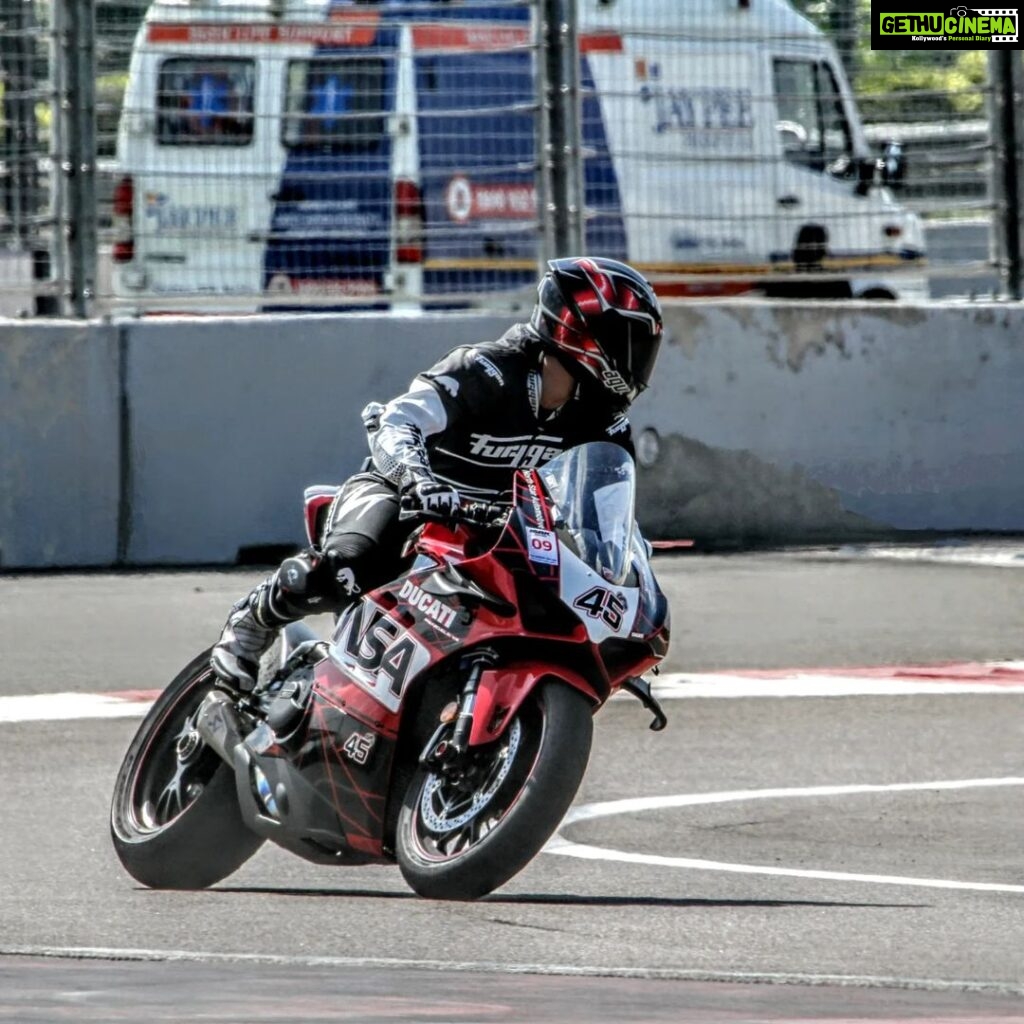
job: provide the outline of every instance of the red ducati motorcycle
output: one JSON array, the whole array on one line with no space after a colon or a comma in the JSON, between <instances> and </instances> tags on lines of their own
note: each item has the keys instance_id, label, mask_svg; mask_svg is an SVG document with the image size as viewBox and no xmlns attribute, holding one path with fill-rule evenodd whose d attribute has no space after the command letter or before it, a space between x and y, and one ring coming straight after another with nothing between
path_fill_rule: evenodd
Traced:
<instances>
[{"instance_id":1,"label":"red ducati motorcycle","mask_svg":"<svg viewBox=\"0 0 1024 1024\"><path fill-rule=\"evenodd\" d=\"M129 875L151 887L190 889L212 885L240 867L267 839L311 862L342 865L395 862L418 895L443 899L476 899L508 881L536 855L560 823L582 780L591 748L593 714L619 689L635 694L655 715L650 728L662 729L667 721L640 673L655 667L667 652L669 613L634 521L634 464L620 447L600 441L568 451L539 469L517 471L511 508L464 505L457 522L425 521L409 541L410 568L400 577L343 610L328 641L300 622L289 626L267 658L255 693L241 697L219 689L204 651L184 669L156 701L128 749L115 784L110 827L116 852ZM307 531L311 538L334 489L307 490Z\"/></svg>"}]
</instances>

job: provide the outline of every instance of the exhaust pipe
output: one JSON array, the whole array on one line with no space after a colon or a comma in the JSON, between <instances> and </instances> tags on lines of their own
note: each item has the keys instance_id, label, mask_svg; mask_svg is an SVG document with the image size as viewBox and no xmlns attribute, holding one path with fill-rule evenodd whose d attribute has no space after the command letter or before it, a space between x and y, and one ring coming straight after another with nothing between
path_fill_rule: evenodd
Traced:
<instances>
[{"instance_id":1,"label":"exhaust pipe","mask_svg":"<svg viewBox=\"0 0 1024 1024\"><path fill-rule=\"evenodd\" d=\"M212 749L231 767L234 763L234 749L244 738L241 718L230 697L219 690L212 690L202 701L196 715L196 730L207 745Z\"/></svg>"}]
</instances>

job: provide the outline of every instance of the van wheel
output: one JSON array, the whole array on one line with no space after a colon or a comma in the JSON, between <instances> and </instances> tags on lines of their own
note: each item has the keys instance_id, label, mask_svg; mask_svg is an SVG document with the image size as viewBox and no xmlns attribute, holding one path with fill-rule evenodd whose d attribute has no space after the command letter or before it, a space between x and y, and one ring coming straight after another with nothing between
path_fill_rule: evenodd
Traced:
<instances>
[{"instance_id":1,"label":"van wheel","mask_svg":"<svg viewBox=\"0 0 1024 1024\"><path fill-rule=\"evenodd\" d=\"M792 255L793 262L799 268L806 270L820 265L828 254L828 232L824 226L813 224L805 224L800 229L795 240Z\"/></svg>"},{"instance_id":2,"label":"van wheel","mask_svg":"<svg viewBox=\"0 0 1024 1024\"><path fill-rule=\"evenodd\" d=\"M867 289L856 297L865 300L882 301L896 301L896 295L888 289L880 287L876 287Z\"/></svg>"}]
</instances>

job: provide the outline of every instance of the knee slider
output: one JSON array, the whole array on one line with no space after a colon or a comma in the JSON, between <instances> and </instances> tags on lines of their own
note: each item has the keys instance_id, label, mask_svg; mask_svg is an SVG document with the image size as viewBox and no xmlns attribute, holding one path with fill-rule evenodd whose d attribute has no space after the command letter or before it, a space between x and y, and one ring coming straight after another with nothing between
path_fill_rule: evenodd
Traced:
<instances>
[{"instance_id":1,"label":"knee slider","mask_svg":"<svg viewBox=\"0 0 1024 1024\"><path fill-rule=\"evenodd\" d=\"M268 596L276 614L281 615L301 616L325 610L324 605L330 594L330 567L327 560L315 549L310 548L284 561L274 575L274 584Z\"/></svg>"},{"instance_id":2,"label":"knee slider","mask_svg":"<svg viewBox=\"0 0 1024 1024\"><path fill-rule=\"evenodd\" d=\"M278 584L282 592L294 596L302 596L309 592L323 561L322 556L312 548L285 560L278 569L276 576Z\"/></svg>"}]
</instances>

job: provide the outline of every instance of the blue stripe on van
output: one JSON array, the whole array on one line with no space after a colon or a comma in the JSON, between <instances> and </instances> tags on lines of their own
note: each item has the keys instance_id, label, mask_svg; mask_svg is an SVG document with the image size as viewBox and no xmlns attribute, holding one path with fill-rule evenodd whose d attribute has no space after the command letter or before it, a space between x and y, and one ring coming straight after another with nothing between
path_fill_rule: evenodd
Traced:
<instances>
[{"instance_id":1,"label":"blue stripe on van","mask_svg":"<svg viewBox=\"0 0 1024 1024\"><path fill-rule=\"evenodd\" d=\"M425 260L442 262L494 260L536 261L537 249L535 218L536 113L530 109L535 85L530 52L473 53L416 56L415 71L419 108L418 131L422 190L427 233ZM531 282L536 272L532 264L529 269L472 269L464 265L456 269L424 269L424 293L441 294L462 291L509 290ZM463 220L456 213L468 201L473 208ZM455 198L457 188L462 188L462 203ZM509 110L516 104L524 109Z\"/></svg>"},{"instance_id":2,"label":"blue stripe on van","mask_svg":"<svg viewBox=\"0 0 1024 1024\"><path fill-rule=\"evenodd\" d=\"M535 183L536 115L532 110L493 112L493 108L533 104L534 72L531 54L526 52L417 54L414 69L417 93L420 176L426 231L424 259L463 263L459 269L424 270L424 294L505 290L533 283L538 243L534 215L458 221L449 215L449 185L457 174L485 193L504 190L520 201ZM341 285L382 288L390 260L393 198L392 145L386 131L372 151L350 152L312 142L290 148L276 200L264 263L264 287L286 293ZM315 56L375 57L384 61L384 110L394 112L397 68L395 58L401 23L422 22L530 24L531 10L526 4L454 7L446 0L427 6L395 0L374 7L381 20L373 47L318 48ZM322 84L308 90L305 112L325 119L344 106L344 82L329 88ZM483 269L465 265L498 258L532 263L529 270ZM352 3L336 0L327 13L359 10Z\"/></svg>"},{"instance_id":3,"label":"blue stripe on van","mask_svg":"<svg viewBox=\"0 0 1024 1024\"><path fill-rule=\"evenodd\" d=\"M392 146L387 119L395 110L397 26L382 26L371 47L318 47L309 60L335 56L346 58L341 69L323 66L307 82L301 110L308 118L290 146L271 218L271 237L264 256L264 288L285 297L289 292L356 295L381 292L390 263L393 197ZM344 135L344 126L354 124L338 116L359 108L353 84L345 79L346 67L364 83L369 76L381 93L380 116L362 123L370 136ZM340 308L382 308L380 304L365 306ZM289 130L284 118L281 131ZM288 308L275 302L274 309Z\"/></svg>"},{"instance_id":4,"label":"blue stripe on van","mask_svg":"<svg viewBox=\"0 0 1024 1024\"><path fill-rule=\"evenodd\" d=\"M487 23L504 22L529 24L531 15L530 5L522 0L490 6L475 2L460 6L454 6L451 0L414 0L385 0L379 6L381 17L387 20L421 22L433 21L456 22L470 22L474 21ZM331 10L353 10L352 3L336 0Z\"/></svg>"}]
</instances>

